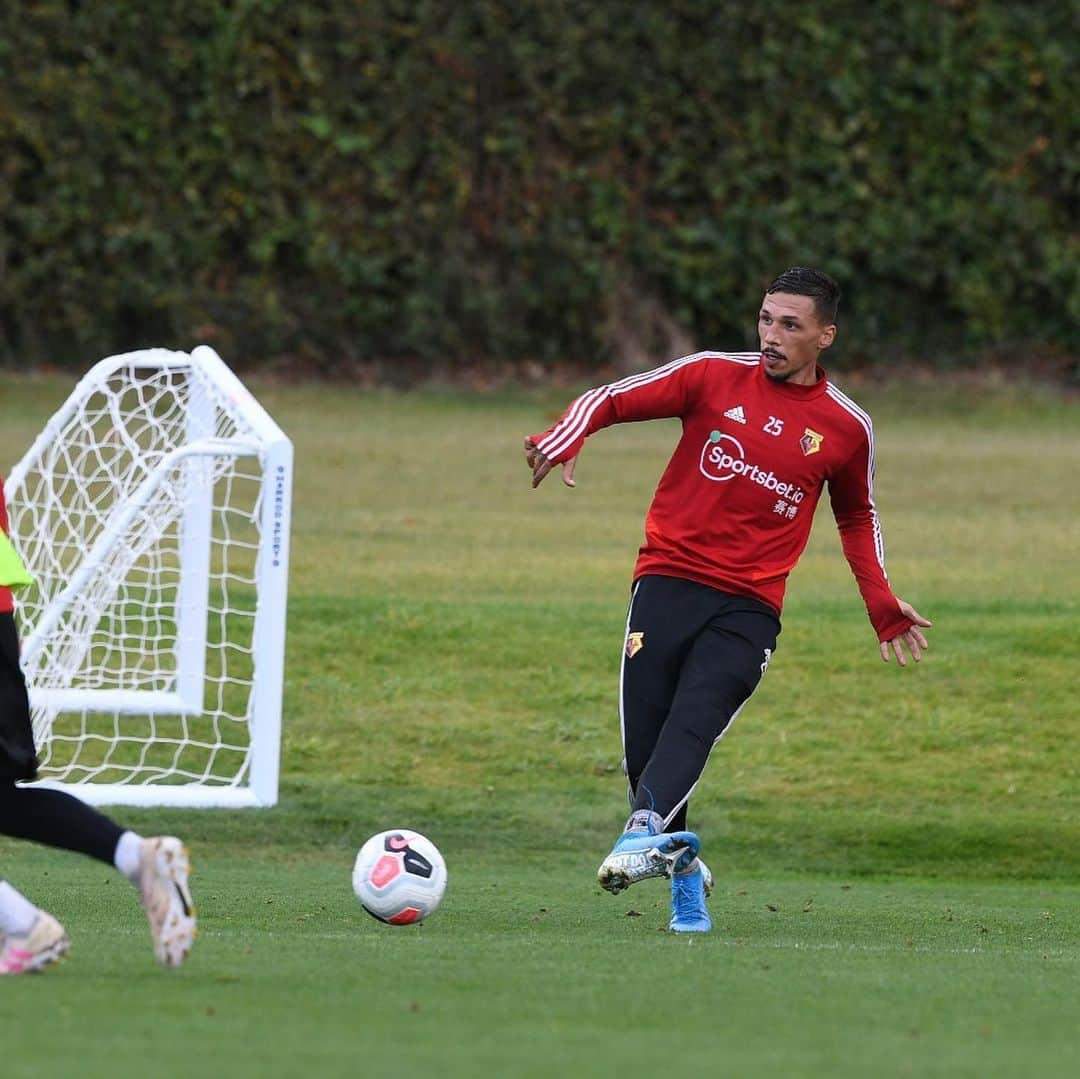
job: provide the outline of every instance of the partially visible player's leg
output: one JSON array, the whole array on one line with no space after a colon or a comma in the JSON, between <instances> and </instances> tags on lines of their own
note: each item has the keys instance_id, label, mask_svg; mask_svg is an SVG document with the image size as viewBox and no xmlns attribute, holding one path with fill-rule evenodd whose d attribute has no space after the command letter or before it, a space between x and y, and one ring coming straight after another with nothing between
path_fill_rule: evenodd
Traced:
<instances>
[{"instance_id":1,"label":"partially visible player's leg","mask_svg":"<svg viewBox=\"0 0 1080 1079\"><path fill-rule=\"evenodd\" d=\"M32 733L24 678L19 663L19 646L13 613L0 611L0 801L14 786L16 779L32 779L36 775L37 761ZM0 975L37 972L60 960L71 946L63 927L48 913L39 909L6 881L0 880ZM0 805L0 832L8 811Z\"/></svg>"},{"instance_id":2,"label":"partially visible player's leg","mask_svg":"<svg viewBox=\"0 0 1080 1079\"><path fill-rule=\"evenodd\" d=\"M70 949L70 943L66 933L58 921L47 912L38 908L7 882L0 879L0 976L39 972L61 960Z\"/></svg>"},{"instance_id":3,"label":"partially visible player's leg","mask_svg":"<svg viewBox=\"0 0 1080 1079\"><path fill-rule=\"evenodd\" d=\"M110 865L114 865L114 855L124 830L111 819L68 793L52 789L32 787L18 787L10 780L0 779L0 834L84 854Z\"/></svg>"},{"instance_id":4,"label":"partially visible player's leg","mask_svg":"<svg viewBox=\"0 0 1080 1079\"><path fill-rule=\"evenodd\" d=\"M17 787L9 780L0 779L0 833L58 848L81 853L119 869L137 889L149 923L155 957L165 966L178 966L191 950L196 932L196 917L189 886L190 864L185 846L175 837L142 838L68 793L44 788Z\"/></svg>"},{"instance_id":5,"label":"partially visible player's leg","mask_svg":"<svg viewBox=\"0 0 1080 1079\"><path fill-rule=\"evenodd\" d=\"M25 681L19 662L19 644L12 613L0 611L0 834L81 853L118 868L137 888L150 925L155 956L165 966L179 965L189 952L195 936L195 915L188 884L189 865L186 851L178 839L166 836L145 840L66 792L41 788L17 787L15 781L35 779L37 766Z\"/></svg>"}]
</instances>

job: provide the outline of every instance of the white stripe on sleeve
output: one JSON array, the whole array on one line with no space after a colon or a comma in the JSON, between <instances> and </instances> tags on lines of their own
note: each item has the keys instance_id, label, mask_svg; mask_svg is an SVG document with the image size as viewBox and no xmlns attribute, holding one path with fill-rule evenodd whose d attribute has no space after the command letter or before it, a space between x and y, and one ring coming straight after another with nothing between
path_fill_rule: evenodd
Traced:
<instances>
[{"instance_id":1,"label":"white stripe on sleeve","mask_svg":"<svg viewBox=\"0 0 1080 1079\"><path fill-rule=\"evenodd\" d=\"M873 426L869 415L831 383L827 383L827 395L858 421L864 429L868 442L868 457L866 482L872 521L875 552L880 568L885 572L885 554L883 536L873 497L873 482L875 470L875 452Z\"/></svg>"}]
</instances>

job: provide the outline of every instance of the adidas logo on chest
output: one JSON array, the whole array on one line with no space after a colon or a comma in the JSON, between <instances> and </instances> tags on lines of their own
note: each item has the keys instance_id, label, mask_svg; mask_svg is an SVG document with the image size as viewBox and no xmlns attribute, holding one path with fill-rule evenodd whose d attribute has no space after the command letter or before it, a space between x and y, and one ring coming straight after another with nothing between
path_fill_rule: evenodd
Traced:
<instances>
[{"instance_id":1,"label":"adidas logo on chest","mask_svg":"<svg viewBox=\"0 0 1080 1079\"><path fill-rule=\"evenodd\" d=\"M745 425L747 422L744 411L743 406L737 405L724 412L724 417Z\"/></svg>"}]
</instances>

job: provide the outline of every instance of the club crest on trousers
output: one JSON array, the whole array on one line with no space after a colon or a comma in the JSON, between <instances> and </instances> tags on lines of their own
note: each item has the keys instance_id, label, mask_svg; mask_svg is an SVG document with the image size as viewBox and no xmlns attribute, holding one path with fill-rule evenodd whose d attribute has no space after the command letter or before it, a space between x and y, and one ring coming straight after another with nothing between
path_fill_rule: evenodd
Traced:
<instances>
[{"instance_id":1,"label":"club crest on trousers","mask_svg":"<svg viewBox=\"0 0 1080 1079\"><path fill-rule=\"evenodd\" d=\"M628 658L632 658L644 647L644 632L635 631L628 634L625 647L626 654Z\"/></svg>"}]
</instances>

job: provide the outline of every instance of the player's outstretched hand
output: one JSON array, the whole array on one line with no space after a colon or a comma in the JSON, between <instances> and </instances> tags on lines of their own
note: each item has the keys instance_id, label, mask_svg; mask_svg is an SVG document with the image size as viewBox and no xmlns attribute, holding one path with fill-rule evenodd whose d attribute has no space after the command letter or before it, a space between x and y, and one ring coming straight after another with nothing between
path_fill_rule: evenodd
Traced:
<instances>
[{"instance_id":1,"label":"player's outstretched hand","mask_svg":"<svg viewBox=\"0 0 1080 1079\"><path fill-rule=\"evenodd\" d=\"M917 662L921 661L922 651L928 648L927 639L918 627L931 627L931 621L923 617L908 602L897 599L901 612L915 624L902 634L888 641L881 642L880 649L882 660L887 663L890 657L890 648L895 655L900 666L906 666L904 646L909 650L913 659Z\"/></svg>"},{"instance_id":2,"label":"player's outstretched hand","mask_svg":"<svg viewBox=\"0 0 1080 1079\"><path fill-rule=\"evenodd\" d=\"M553 463L539 450L531 437L526 437L524 441L524 451L527 464L532 470L532 488L536 488L552 469ZM565 485L572 488L576 486L573 476L577 458L576 456L563 463L562 468L562 478Z\"/></svg>"}]
</instances>

